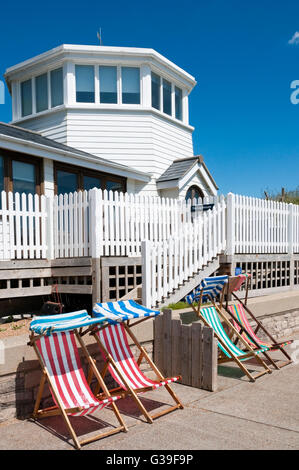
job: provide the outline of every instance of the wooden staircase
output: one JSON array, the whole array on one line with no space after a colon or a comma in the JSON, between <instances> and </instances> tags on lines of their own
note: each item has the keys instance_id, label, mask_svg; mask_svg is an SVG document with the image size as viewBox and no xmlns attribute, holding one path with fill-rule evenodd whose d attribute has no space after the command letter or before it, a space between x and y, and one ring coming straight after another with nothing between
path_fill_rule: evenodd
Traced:
<instances>
[{"instance_id":1,"label":"wooden staircase","mask_svg":"<svg viewBox=\"0 0 299 470\"><path fill-rule=\"evenodd\" d=\"M198 286L203 279L210 276L218 270L220 266L219 255L212 260L205 266L195 274L176 289L165 298L158 304L159 308L168 306L170 304L179 302L182 299Z\"/></svg>"},{"instance_id":2,"label":"wooden staircase","mask_svg":"<svg viewBox=\"0 0 299 470\"><path fill-rule=\"evenodd\" d=\"M176 289L168 295L168 297L163 299L158 305L159 308L165 307L170 304L179 302L182 299L198 286L203 279L210 276L218 270L220 266L219 256L218 256L208 263L204 268L200 270ZM119 300L134 300L137 302L142 303L142 283L133 289Z\"/></svg>"}]
</instances>

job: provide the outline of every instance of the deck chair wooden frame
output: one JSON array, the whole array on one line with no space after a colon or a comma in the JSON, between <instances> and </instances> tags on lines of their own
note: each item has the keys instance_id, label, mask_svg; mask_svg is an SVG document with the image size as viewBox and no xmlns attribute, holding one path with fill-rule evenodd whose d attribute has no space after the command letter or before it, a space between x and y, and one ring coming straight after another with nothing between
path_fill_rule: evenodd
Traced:
<instances>
[{"instance_id":1,"label":"deck chair wooden frame","mask_svg":"<svg viewBox=\"0 0 299 470\"><path fill-rule=\"evenodd\" d=\"M263 353L270 363L278 370L283 367L293 362L289 354L285 351L284 346L293 342L293 340L290 340L278 343L271 334L249 308L247 304L248 299L249 281L250 277L246 277L245 298L243 302L234 291L230 287L230 280L234 279L234 277L229 278L225 289L226 293L226 301L224 305L225 310L230 316L235 323L240 328L239 333L246 339L247 336L247 342L253 344L257 349L264 345L268 346L268 351ZM246 327L233 313L230 309L230 305L228 303L229 296L231 296L241 305L244 310L255 323L254 330L250 325ZM276 350L279 350L288 359L284 361L275 362L269 353ZM256 336L259 330L262 330L271 341L267 344L261 340Z\"/></svg>"},{"instance_id":2,"label":"deck chair wooden frame","mask_svg":"<svg viewBox=\"0 0 299 470\"><path fill-rule=\"evenodd\" d=\"M119 394L123 397L131 396L142 413L148 423L153 423L153 420L173 411L177 409L183 409L184 407L174 391L170 388L170 383L181 379L180 376L169 378L165 378L161 372L152 361L144 347L143 348L130 328L148 319L144 318L131 324L129 320L121 323L106 325L103 327L92 327L90 332L94 337L103 355L105 362L101 375L103 380L108 370L109 370L119 384L118 387L109 390L112 396ZM123 330L129 336L139 351L139 356L136 362L134 358L129 345L128 348L135 362L135 367L138 367L140 376L144 377L153 384L151 386L138 388L133 387L117 363L111 352L100 338L100 332L107 328L118 328L123 326ZM145 392L153 390L163 385L173 399L176 404L166 409L155 414L150 414L143 405L138 395ZM149 366L155 372L158 382L151 381L141 372L140 367L142 360L145 360ZM99 383L94 392L97 397L101 398L100 389ZM88 379L90 383L93 374L91 369Z\"/></svg>"},{"instance_id":3,"label":"deck chair wooden frame","mask_svg":"<svg viewBox=\"0 0 299 470\"><path fill-rule=\"evenodd\" d=\"M213 298L210 294L206 294L218 314L222 322L224 322L233 332L238 338L245 348L244 352L247 352L241 356L241 361L234 352L230 350L216 330L213 328L215 336L222 347L230 357L227 356L220 352L218 358L218 364L234 361L246 375L250 381L255 382L256 379L266 374L272 372L254 349L246 342L242 336L222 312L220 307L217 306ZM263 370L255 375L252 375L242 361L251 359L255 359L263 368ZM201 319L205 326L211 327L210 323L209 323L201 312L202 304L203 291L202 289L198 303L197 308L192 304L190 305L200 320ZM221 293L221 297L220 306L223 302L224 288ZM229 342L232 342L228 335Z\"/></svg>"},{"instance_id":4,"label":"deck chair wooden frame","mask_svg":"<svg viewBox=\"0 0 299 470\"><path fill-rule=\"evenodd\" d=\"M115 403L116 399L121 398L120 396L116 397L112 397L96 367L84 343L77 330L73 330L76 339L80 345L87 361L103 391L101 401L97 399L99 406L105 407L108 403L110 405L120 425L120 426L113 429L80 441L79 440L70 422L69 415L80 416L88 414L88 410L81 407L66 408L61 397L55 387L50 373L47 367L44 359L37 345L37 341L43 337L47 339L47 335L35 335L32 331L28 345L32 346L36 354L42 370L42 374L32 417L38 419L52 416L61 415L72 438L76 449L80 449L84 445L97 440L122 431L127 433L127 428L123 420ZM41 409L40 405L44 389L45 383L48 383L52 396L56 404L53 406ZM78 359L81 367L80 357L78 353ZM59 335L64 333L53 333ZM93 395L91 391L90 389L90 395ZM97 409L97 406L93 408Z\"/></svg>"}]
</instances>

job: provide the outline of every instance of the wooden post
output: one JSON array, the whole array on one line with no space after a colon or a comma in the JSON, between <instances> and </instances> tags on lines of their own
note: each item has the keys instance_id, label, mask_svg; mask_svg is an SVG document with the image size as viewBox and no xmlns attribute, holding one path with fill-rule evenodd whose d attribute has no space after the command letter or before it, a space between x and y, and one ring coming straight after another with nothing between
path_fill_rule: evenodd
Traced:
<instances>
[{"instance_id":1,"label":"wooden post","mask_svg":"<svg viewBox=\"0 0 299 470\"><path fill-rule=\"evenodd\" d=\"M171 344L173 339L172 338L172 309L164 309L162 314L163 324L163 340L164 360L163 358L164 366L164 372L166 376L171 376L172 363L171 352L172 348Z\"/></svg>"},{"instance_id":2,"label":"wooden post","mask_svg":"<svg viewBox=\"0 0 299 470\"><path fill-rule=\"evenodd\" d=\"M295 216L294 211L294 206L293 204L289 204L288 207L288 254L292 256L293 255L293 251L294 237L294 220Z\"/></svg>"},{"instance_id":3,"label":"wooden post","mask_svg":"<svg viewBox=\"0 0 299 470\"><path fill-rule=\"evenodd\" d=\"M194 322L191 327L191 333L192 347L191 354L192 352L191 369L191 382L190 384L192 387L201 388L202 376L202 325L198 322Z\"/></svg>"},{"instance_id":4,"label":"wooden post","mask_svg":"<svg viewBox=\"0 0 299 470\"><path fill-rule=\"evenodd\" d=\"M204 326L202 332L202 346L203 350L202 365L202 379L201 388L211 391L215 391L217 388L217 342L214 338L214 333L212 329Z\"/></svg>"},{"instance_id":5,"label":"wooden post","mask_svg":"<svg viewBox=\"0 0 299 470\"><path fill-rule=\"evenodd\" d=\"M171 350L171 371L170 375L173 376L180 375L182 374L182 370L181 363L182 363L181 356L181 327L182 325L181 320L177 319L178 320L174 319L173 321L172 319L172 327Z\"/></svg>"},{"instance_id":6,"label":"wooden post","mask_svg":"<svg viewBox=\"0 0 299 470\"><path fill-rule=\"evenodd\" d=\"M150 260L151 254L151 242L147 241L142 241L141 245L142 267L142 303L145 307L152 308L151 287L151 258Z\"/></svg>"},{"instance_id":7,"label":"wooden post","mask_svg":"<svg viewBox=\"0 0 299 470\"><path fill-rule=\"evenodd\" d=\"M52 196L48 196L47 198L46 196L46 210L47 214L46 225L46 238L47 248L46 255L47 259L54 259L54 200Z\"/></svg>"},{"instance_id":8,"label":"wooden post","mask_svg":"<svg viewBox=\"0 0 299 470\"><path fill-rule=\"evenodd\" d=\"M235 196L232 192L227 195L227 237L226 235L227 243L227 255L229 255L233 256L235 253Z\"/></svg>"},{"instance_id":9,"label":"wooden post","mask_svg":"<svg viewBox=\"0 0 299 470\"><path fill-rule=\"evenodd\" d=\"M191 329L190 325L182 325L181 328L182 332L181 345L181 359L182 361L181 365L182 373L182 383L186 385L191 385L191 356L192 352Z\"/></svg>"},{"instance_id":10,"label":"wooden post","mask_svg":"<svg viewBox=\"0 0 299 470\"><path fill-rule=\"evenodd\" d=\"M92 303L93 305L98 302L102 302L101 281L101 259L99 258L93 258L92 261Z\"/></svg>"},{"instance_id":11,"label":"wooden post","mask_svg":"<svg viewBox=\"0 0 299 470\"><path fill-rule=\"evenodd\" d=\"M154 361L158 368L159 369L166 375L164 365L164 356L163 351L164 347L163 342L163 324L164 324L162 315L160 315L154 318Z\"/></svg>"}]
</instances>

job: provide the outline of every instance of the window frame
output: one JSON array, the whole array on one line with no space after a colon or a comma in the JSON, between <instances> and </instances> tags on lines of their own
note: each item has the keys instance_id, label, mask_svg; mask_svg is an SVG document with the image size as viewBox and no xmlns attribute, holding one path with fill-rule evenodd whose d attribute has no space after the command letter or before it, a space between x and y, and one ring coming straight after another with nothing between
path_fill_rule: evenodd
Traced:
<instances>
[{"instance_id":1,"label":"window frame","mask_svg":"<svg viewBox=\"0 0 299 470\"><path fill-rule=\"evenodd\" d=\"M80 166L68 164L63 163L54 161L54 194L56 195L58 194L57 175L57 171L61 170L66 172L75 173L77 176L77 187L76 191L84 191L83 182L85 176L97 177L102 179L103 183L103 187L99 189L105 190L107 180L110 180L119 183L123 186L123 192L126 192L127 186L127 180L125 177L117 176L106 173L100 171L94 170Z\"/></svg>"},{"instance_id":2,"label":"window frame","mask_svg":"<svg viewBox=\"0 0 299 470\"><path fill-rule=\"evenodd\" d=\"M96 83L98 78L98 82L99 80L99 76L97 72L97 68L95 64L77 62L75 63L74 64L74 94L75 92L74 99L74 103L77 105L93 105L91 106L98 104L98 101L99 97L97 97L97 91L99 83ZM77 65L79 67L89 67L93 68L93 85L94 101L77 101L77 84L76 73L76 69Z\"/></svg>"},{"instance_id":3,"label":"window frame","mask_svg":"<svg viewBox=\"0 0 299 470\"><path fill-rule=\"evenodd\" d=\"M140 66L130 65L121 64L120 66L119 64L120 70L120 87L119 94L120 92L119 100L121 104L121 105L130 106L141 106L142 104L142 81L141 70ZM139 72L139 103L123 103L123 72L122 68L129 69L137 69Z\"/></svg>"},{"instance_id":4,"label":"window frame","mask_svg":"<svg viewBox=\"0 0 299 470\"><path fill-rule=\"evenodd\" d=\"M34 113L34 105L35 97L34 99L35 90L33 77L31 77L20 81L19 84L19 90L20 110L20 114L21 118L28 118L28 117L33 115ZM31 84L31 113L23 115L23 99L22 88L22 84L27 82L30 82Z\"/></svg>"},{"instance_id":5,"label":"window frame","mask_svg":"<svg viewBox=\"0 0 299 470\"><path fill-rule=\"evenodd\" d=\"M4 191L9 192L13 192L13 185L12 162L17 161L25 163L33 164L35 167L35 194L41 195L44 191L44 181L42 180L43 170L43 159L29 155L27 155L16 152L5 150L0 149L0 154L3 158L4 178Z\"/></svg>"},{"instance_id":6,"label":"window frame","mask_svg":"<svg viewBox=\"0 0 299 470\"><path fill-rule=\"evenodd\" d=\"M48 109L50 110L55 109L60 106L63 106L64 104L64 69L63 65L58 66L48 71L48 99L49 97L48 105ZM61 104L53 105L52 92L52 75L50 75L54 72L58 72L56 71L61 70L62 72L62 102Z\"/></svg>"},{"instance_id":7,"label":"window frame","mask_svg":"<svg viewBox=\"0 0 299 470\"><path fill-rule=\"evenodd\" d=\"M105 64L99 64L95 66L96 73L97 71L99 76L95 75L95 81L98 79L98 97L97 95L98 100L97 103L104 106L115 106L119 105L120 101L120 86L119 88L120 75L119 66L116 64L109 64L103 63ZM100 68L102 67L108 67L115 68L116 70L116 102L114 103L110 103L101 101L101 89ZM97 84L95 83L95 89Z\"/></svg>"},{"instance_id":8,"label":"window frame","mask_svg":"<svg viewBox=\"0 0 299 470\"><path fill-rule=\"evenodd\" d=\"M44 72L40 74L35 76L34 79L34 98L32 95L32 107L35 102L35 114L38 114L47 111L49 108L49 76L48 72ZM46 108L39 111L37 109L37 79L44 76L46 76L46 100L47 104Z\"/></svg>"}]
</instances>

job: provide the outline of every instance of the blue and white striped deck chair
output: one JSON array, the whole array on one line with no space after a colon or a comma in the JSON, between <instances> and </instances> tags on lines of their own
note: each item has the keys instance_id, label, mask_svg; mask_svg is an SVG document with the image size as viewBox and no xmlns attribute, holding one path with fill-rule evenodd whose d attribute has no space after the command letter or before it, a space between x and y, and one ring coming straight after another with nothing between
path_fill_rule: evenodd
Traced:
<instances>
[{"instance_id":1,"label":"blue and white striped deck chair","mask_svg":"<svg viewBox=\"0 0 299 470\"><path fill-rule=\"evenodd\" d=\"M244 371L251 381L266 373L271 373L271 371L259 355L267 350L263 348L255 351L240 334L236 328L231 324L226 316L222 312L215 302L223 290L228 281L228 276L215 276L217 277L205 278L195 292L186 297L189 304L206 326L213 328L215 336L218 340L218 345L220 353L218 357L218 364L231 361L235 361L242 370ZM262 372L258 373L257 375L253 376L244 365L243 361L254 358L263 368ZM244 350L237 347L225 331L223 324L225 324L232 333L238 337L244 348ZM213 306L209 307L201 307L202 302L212 301ZM198 309L192 304L198 300Z\"/></svg>"},{"instance_id":2,"label":"blue and white striped deck chair","mask_svg":"<svg viewBox=\"0 0 299 470\"><path fill-rule=\"evenodd\" d=\"M124 301L120 301L100 303L96 303L93 308L93 315L98 318L104 318L108 323L113 324L135 319L136 320L140 320L145 319L159 315L161 312L156 310L152 310L145 307L137 303L133 300L126 300Z\"/></svg>"},{"instance_id":3,"label":"blue and white striped deck chair","mask_svg":"<svg viewBox=\"0 0 299 470\"><path fill-rule=\"evenodd\" d=\"M211 300L216 300L218 296L222 293L224 287L228 282L228 276L226 275L220 276L208 277L202 280L199 286L190 294L185 298L189 304L200 300L201 297L201 303L205 303Z\"/></svg>"},{"instance_id":4,"label":"blue and white striped deck chair","mask_svg":"<svg viewBox=\"0 0 299 470\"><path fill-rule=\"evenodd\" d=\"M102 318L92 318L86 310L77 311L69 313L53 315L48 315L38 316L34 317L30 324L29 330L36 334L40 335L44 335L48 336L54 333L69 331L80 328L84 327L88 327L97 324L101 324L106 322L106 320Z\"/></svg>"}]
</instances>

